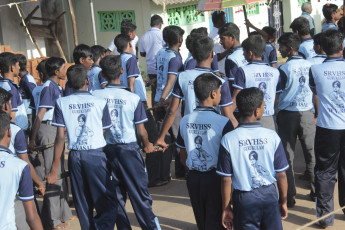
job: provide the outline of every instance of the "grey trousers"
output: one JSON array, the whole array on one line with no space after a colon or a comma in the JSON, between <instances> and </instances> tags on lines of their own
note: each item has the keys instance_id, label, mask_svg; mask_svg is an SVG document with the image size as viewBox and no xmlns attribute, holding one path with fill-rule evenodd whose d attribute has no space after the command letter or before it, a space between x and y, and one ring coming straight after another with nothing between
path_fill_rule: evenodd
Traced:
<instances>
[{"instance_id":1,"label":"grey trousers","mask_svg":"<svg viewBox=\"0 0 345 230\"><path fill-rule=\"evenodd\" d=\"M67 202L67 191L64 191L63 185L63 180L61 179L54 184L49 185L47 184L42 206L41 213L41 218L44 229L49 229L57 226L62 222L66 222L71 218L72 214ZM45 145L50 143L54 143L56 135L57 129L56 127L42 123L37 136L37 145ZM54 155L54 147L42 150L44 159L45 173L47 175L50 171L52 166ZM58 174L59 176L63 170L64 172L64 154L62 154Z\"/></svg>"},{"instance_id":2,"label":"grey trousers","mask_svg":"<svg viewBox=\"0 0 345 230\"><path fill-rule=\"evenodd\" d=\"M300 141L302 148L305 160L307 166L306 171L310 176L311 187L311 191L315 193L314 182L314 175L315 159L314 146L315 130L316 130L313 113L310 111L289 111L283 110L278 113L277 119L278 129L278 133L282 141L290 168L286 171L287 175L288 185L288 201L292 202L296 193L295 180L294 175L293 164L295 149L296 142L298 137Z\"/></svg>"}]
</instances>

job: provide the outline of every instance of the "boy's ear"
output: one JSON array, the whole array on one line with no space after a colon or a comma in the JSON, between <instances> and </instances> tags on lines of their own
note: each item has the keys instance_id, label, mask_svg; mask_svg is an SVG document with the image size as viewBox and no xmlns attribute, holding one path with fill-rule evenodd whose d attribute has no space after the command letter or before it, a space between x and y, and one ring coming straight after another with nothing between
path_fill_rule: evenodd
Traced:
<instances>
[{"instance_id":1,"label":"boy's ear","mask_svg":"<svg viewBox=\"0 0 345 230\"><path fill-rule=\"evenodd\" d=\"M79 63L82 64L83 63L85 59L81 57L79 59Z\"/></svg>"},{"instance_id":2,"label":"boy's ear","mask_svg":"<svg viewBox=\"0 0 345 230\"><path fill-rule=\"evenodd\" d=\"M122 66L120 73L123 74L124 72L124 68Z\"/></svg>"},{"instance_id":3,"label":"boy's ear","mask_svg":"<svg viewBox=\"0 0 345 230\"><path fill-rule=\"evenodd\" d=\"M85 84L88 85L89 85L89 78L87 77L85 81Z\"/></svg>"},{"instance_id":4,"label":"boy's ear","mask_svg":"<svg viewBox=\"0 0 345 230\"><path fill-rule=\"evenodd\" d=\"M210 55L210 59L211 57L213 60L214 56L214 52L212 48Z\"/></svg>"},{"instance_id":5,"label":"boy's ear","mask_svg":"<svg viewBox=\"0 0 345 230\"><path fill-rule=\"evenodd\" d=\"M215 90L212 90L210 94L211 99L214 99L215 98L217 93L216 92Z\"/></svg>"},{"instance_id":6,"label":"boy's ear","mask_svg":"<svg viewBox=\"0 0 345 230\"><path fill-rule=\"evenodd\" d=\"M182 44L183 42L183 37L180 37L178 41L178 42Z\"/></svg>"}]
</instances>

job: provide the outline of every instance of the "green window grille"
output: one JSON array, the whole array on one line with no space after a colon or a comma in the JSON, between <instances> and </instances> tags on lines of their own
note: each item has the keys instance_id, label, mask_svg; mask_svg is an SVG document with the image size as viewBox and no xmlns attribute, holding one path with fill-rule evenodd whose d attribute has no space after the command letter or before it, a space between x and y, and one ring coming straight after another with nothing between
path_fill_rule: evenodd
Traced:
<instances>
[{"instance_id":1,"label":"green window grille","mask_svg":"<svg viewBox=\"0 0 345 230\"><path fill-rule=\"evenodd\" d=\"M301 7L303 3L308 2L310 1L308 0L298 0L298 7Z\"/></svg>"},{"instance_id":2,"label":"green window grille","mask_svg":"<svg viewBox=\"0 0 345 230\"><path fill-rule=\"evenodd\" d=\"M247 15L250 16L254 15L258 15L259 13L259 3L253 3L255 4L250 4L245 6Z\"/></svg>"},{"instance_id":3,"label":"green window grille","mask_svg":"<svg viewBox=\"0 0 345 230\"><path fill-rule=\"evenodd\" d=\"M196 11L196 9L197 5L189 5L191 6L186 6L173 8L167 9L168 19L168 24L171 25L175 25L179 26L188 25L192 24L197 23L205 22L205 16L201 14Z\"/></svg>"},{"instance_id":4,"label":"green window grille","mask_svg":"<svg viewBox=\"0 0 345 230\"><path fill-rule=\"evenodd\" d=\"M98 14L98 23L100 32L117 31L121 31L121 22L125 19L131 20L134 25L135 23L135 12L131 10L132 11L99 11Z\"/></svg>"}]
</instances>

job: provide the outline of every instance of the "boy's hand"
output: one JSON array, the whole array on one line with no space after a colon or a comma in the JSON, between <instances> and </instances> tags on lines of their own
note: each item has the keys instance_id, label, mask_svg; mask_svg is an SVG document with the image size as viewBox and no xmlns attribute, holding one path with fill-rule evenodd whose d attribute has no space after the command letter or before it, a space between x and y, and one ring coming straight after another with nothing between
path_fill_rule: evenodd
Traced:
<instances>
[{"instance_id":1,"label":"boy's hand","mask_svg":"<svg viewBox=\"0 0 345 230\"><path fill-rule=\"evenodd\" d=\"M280 211L281 215L281 219L283 220L287 218L288 217L288 213L287 204L285 203L283 204L279 204Z\"/></svg>"},{"instance_id":2,"label":"boy's hand","mask_svg":"<svg viewBox=\"0 0 345 230\"><path fill-rule=\"evenodd\" d=\"M45 194L45 188L43 184L42 184L38 186L38 190L41 194L43 197Z\"/></svg>"},{"instance_id":3,"label":"boy's hand","mask_svg":"<svg viewBox=\"0 0 345 230\"><path fill-rule=\"evenodd\" d=\"M223 227L224 227L228 230L232 230L233 222L234 215L232 209L229 207L227 207L227 208L223 210L222 215L222 223Z\"/></svg>"},{"instance_id":4,"label":"boy's hand","mask_svg":"<svg viewBox=\"0 0 345 230\"><path fill-rule=\"evenodd\" d=\"M51 173L48 173L45 177L46 180L48 184L53 184L57 182L58 178L58 177L57 173L49 172Z\"/></svg>"},{"instance_id":5,"label":"boy's hand","mask_svg":"<svg viewBox=\"0 0 345 230\"><path fill-rule=\"evenodd\" d=\"M245 20L245 24L249 27L253 27L252 23L247 19Z\"/></svg>"},{"instance_id":6,"label":"boy's hand","mask_svg":"<svg viewBox=\"0 0 345 230\"><path fill-rule=\"evenodd\" d=\"M30 140L28 147L28 153L32 153L34 148L36 145L35 140Z\"/></svg>"},{"instance_id":7,"label":"boy's hand","mask_svg":"<svg viewBox=\"0 0 345 230\"><path fill-rule=\"evenodd\" d=\"M144 148L144 150L143 148L144 152L148 154L149 153L155 152L157 150L155 150L153 145L150 141Z\"/></svg>"},{"instance_id":8,"label":"boy's hand","mask_svg":"<svg viewBox=\"0 0 345 230\"><path fill-rule=\"evenodd\" d=\"M163 140L158 139L154 144L155 146L159 146L163 149L158 150L160 151L164 151L163 152L166 150L167 146L166 142Z\"/></svg>"}]
</instances>

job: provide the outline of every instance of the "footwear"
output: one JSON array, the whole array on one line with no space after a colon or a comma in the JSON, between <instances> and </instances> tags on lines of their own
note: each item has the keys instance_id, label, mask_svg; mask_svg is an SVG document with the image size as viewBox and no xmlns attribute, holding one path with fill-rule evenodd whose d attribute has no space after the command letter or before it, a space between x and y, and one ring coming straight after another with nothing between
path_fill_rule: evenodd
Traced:
<instances>
[{"instance_id":1,"label":"footwear","mask_svg":"<svg viewBox=\"0 0 345 230\"><path fill-rule=\"evenodd\" d=\"M310 192L309 196L312 202L313 200L315 203L316 199L316 194L314 192Z\"/></svg>"},{"instance_id":2,"label":"footwear","mask_svg":"<svg viewBox=\"0 0 345 230\"><path fill-rule=\"evenodd\" d=\"M324 224L324 223L320 221L314 224L316 224L316 225L323 229L325 229L329 227L331 226L329 226Z\"/></svg>"}]
</instances>

